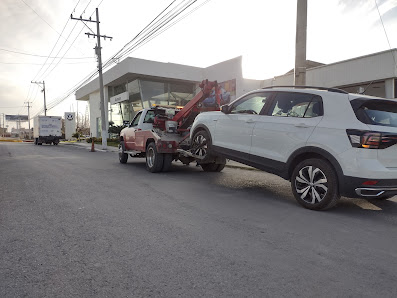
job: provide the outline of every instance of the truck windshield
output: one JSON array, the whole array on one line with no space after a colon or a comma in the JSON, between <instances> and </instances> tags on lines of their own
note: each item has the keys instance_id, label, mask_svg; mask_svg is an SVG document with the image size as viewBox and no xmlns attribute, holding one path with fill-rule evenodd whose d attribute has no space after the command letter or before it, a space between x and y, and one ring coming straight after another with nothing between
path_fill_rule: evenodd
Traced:
<instances>
[{"instance_id":1,"label":"truck windshield","mask_svg":"<svg viewBox=\"0 0 397 298\"><path fill-rule=\"evenodd\" d=\"M384 126L397 127L397 101L389 100L385 100L373 98L358 98L351 101L351 104L358 120L364 123L372 125L379 125Z\"/></svg>"}]
</instances>

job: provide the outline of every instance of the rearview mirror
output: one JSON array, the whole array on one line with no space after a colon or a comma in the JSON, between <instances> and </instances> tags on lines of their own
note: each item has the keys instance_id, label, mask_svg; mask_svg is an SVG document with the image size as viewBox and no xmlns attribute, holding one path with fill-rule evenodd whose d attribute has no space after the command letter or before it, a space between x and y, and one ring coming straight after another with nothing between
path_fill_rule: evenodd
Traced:
<instances>
[{"instance_id":1,"label":"rearview mirror","mask_svg":"<svg viewBox=\"0 0 397 298\"><path fill-rule=\"evenodd\" d=\"M228 114L229 112L229 106L227 105L222 105L221 108L221 112L225 114Z\"/></svg>"}]
</instances>

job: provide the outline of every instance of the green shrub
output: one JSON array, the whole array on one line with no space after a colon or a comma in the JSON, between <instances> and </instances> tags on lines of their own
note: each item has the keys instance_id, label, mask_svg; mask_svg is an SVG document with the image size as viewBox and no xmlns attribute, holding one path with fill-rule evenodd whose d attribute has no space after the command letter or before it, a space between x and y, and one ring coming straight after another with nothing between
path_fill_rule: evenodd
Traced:
<instances>
[{"instance_id":1,"label":"green shrub","mask_svg":"<svg viewBox=\"0 0 397 298\"><path fill-rule=\"evenodd\" d=\"M107 141L109 143L119 143L119 138L108 138ZM94 143L102 143L102 138L95 138L94 136ZM92 143L92 139L91 137L86 139L87 143Z\"/></svg>"}]
</instances>

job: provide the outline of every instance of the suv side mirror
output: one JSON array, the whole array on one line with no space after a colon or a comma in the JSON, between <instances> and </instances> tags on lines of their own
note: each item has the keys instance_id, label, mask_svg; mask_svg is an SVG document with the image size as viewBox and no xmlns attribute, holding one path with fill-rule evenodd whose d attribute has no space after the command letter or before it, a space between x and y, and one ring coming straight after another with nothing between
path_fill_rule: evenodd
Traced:
<instances>
[{"instance_id":1,"label":"suv side mirror","mask_svg":"<svg viewBox=\"0 0 397 298\"><path fill-rule=\"evenodd\" d=\"M221 108L221 112L225 114L228 114L229 112L229 106L227 105L222 105Z\"/></svg>"}]
</instances>

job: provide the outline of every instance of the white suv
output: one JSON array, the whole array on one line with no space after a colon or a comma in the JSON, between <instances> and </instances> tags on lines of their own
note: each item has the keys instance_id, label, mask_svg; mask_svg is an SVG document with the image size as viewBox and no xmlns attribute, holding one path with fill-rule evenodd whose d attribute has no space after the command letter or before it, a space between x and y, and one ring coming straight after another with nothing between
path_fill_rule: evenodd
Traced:
<instances>
[{"instance_id":1,"label":"white suv","mask_svg":"<svg viewBox=\"0 0 397 298\"><path fill-rule=\"evenodd\" d=\"M384 199L397 195L397 101L356 94L350 94L340 89L313 87L298 87L271 87L253 91L222 107L220 112L205 112L197 116L191 128L192 147L197 149L195 153L205 156L221 156L280 176L291 181L291 185L294 196L300 204L309 209L324 210L334 206L341 195L349 197L363 197ZM209 159L203 158L202 163Z\"/></svg>"}]
</instances>

